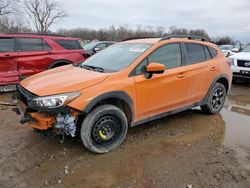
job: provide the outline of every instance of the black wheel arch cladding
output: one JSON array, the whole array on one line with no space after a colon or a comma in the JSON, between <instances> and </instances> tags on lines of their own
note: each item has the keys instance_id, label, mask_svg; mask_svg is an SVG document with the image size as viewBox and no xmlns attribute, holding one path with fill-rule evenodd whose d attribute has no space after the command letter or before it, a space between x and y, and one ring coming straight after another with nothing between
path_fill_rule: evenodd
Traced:
<instances>
[{"instance_id":1,"label":"black wheel arch cladding","mask_svg":"<svg viewBox=\"0 0 250 188\"><path fill-rule=\"evenodd\" d=\"M65 59L59 59L61 60L57 60L51 63L48 67L48 69L50 69L58 65L67 65L72 64L74 63L70 61Z\"/></svg>"},{"instance_id":2,"label":"black wheel arch cladding","mask_svg":"<svg viewBox=\"0 0 250 188\"><path fill-rule=\"evenodd\" d=\"M205 99L206 99L206 102L208 98L210 93L212 90L216 82L217 84L217 82L221 83L220 80L222 79L226 79L227 80L227 84L229 85L225 86L226 90L226 92L228 92L229 86L230 85L228 77L226 74L222 74L222 75L217 76L213 81L210 87L209 88L208 92ZM224 85L223 82L222 84Z\"/></svg>"},{"instance_id":3,"label":"black wheel arch cladding","mask_svg":"<svg viewBox=\"0 0 250 188\"><path fill-rule=\"evenodd\" d=\"M128 106L131 113L131 124L134 120L134 103L131 97L124 91L111 91L113 92L109 92L102 94L91 100L89 104L83 110L83 112L87 114L88 113L98 104L101 103L106 100L111 99L118 99L126 103Z\"/></svg>"}]
</instances>

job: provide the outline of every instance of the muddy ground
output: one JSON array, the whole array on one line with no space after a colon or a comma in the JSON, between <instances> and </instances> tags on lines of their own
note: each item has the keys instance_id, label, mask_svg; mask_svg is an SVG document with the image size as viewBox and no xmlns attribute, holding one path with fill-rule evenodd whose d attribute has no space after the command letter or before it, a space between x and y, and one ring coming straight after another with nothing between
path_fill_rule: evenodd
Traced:
<instances>
[{"instance_id":1,"label":"muddy ground","mask_svg":"<svg viewBox=\"0 0 250 188\"><path fill-rule=\"evenodd\" d=\"M36 133L29 128L18 123L20 117L17 117L10 107L0 106L0 187L15 187L19 188L26 187L168 187L172 188L199 187L250 187L250 84L244 83L233 84L233 86L224 108L220 114L212 116L202 114L199 109L191 110L130 129L125 142L116 151L102 155L92 154L85 149L79 139L71 138L66 138L65 142L61 144L58 138L51 135L44 135ZM0 101L11 102L9 94L0 94Z\"/></svg>"}]
</instances>

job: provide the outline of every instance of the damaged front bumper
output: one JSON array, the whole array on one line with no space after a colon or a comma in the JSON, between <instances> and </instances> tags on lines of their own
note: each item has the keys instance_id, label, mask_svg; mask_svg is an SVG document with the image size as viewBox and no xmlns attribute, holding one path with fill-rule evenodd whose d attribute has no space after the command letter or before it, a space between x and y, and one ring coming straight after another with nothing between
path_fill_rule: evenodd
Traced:
<instances>
[{"instance_id":1,"label":"damaged front bumper","mask_svg":"<svg viewBox=\"0 0 250 188\"><path fill-rule=\"evenodd\" d=\"M17 98L18 102L18 108L14 109L15 110L17 114L22 115L22 120L19 122L23 124L27 124L31 127L42 131L48 130L52 128L57 129L60 134L64 134L69 135L75 138L77 120L80 113L79 111L69 108L65 106L59 108L43 110L31 108L29 105L29 101L37 97L37 96L26 90L21 86L19 85L17 88L17 92L15 97Z\"/></svg>"}]
</instances>

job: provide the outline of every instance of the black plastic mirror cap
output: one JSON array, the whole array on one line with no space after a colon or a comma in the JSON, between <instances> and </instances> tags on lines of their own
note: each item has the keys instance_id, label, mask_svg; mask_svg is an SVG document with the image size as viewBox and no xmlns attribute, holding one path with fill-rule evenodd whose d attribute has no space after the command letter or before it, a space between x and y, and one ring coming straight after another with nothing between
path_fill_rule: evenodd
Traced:
<instances>
[{"instance_id":1,"label":"black plastic mirror cap","mask_svg":"<svg viewBox=\"0 0 250 188\"><path fill-rule=\"evenodd\" d=\"M146 78L148 79L152 78L153 74L162 74L166 71L163 70L161 71L157 71L147 72L145 75Z\"/></svg>"}]
</instances>

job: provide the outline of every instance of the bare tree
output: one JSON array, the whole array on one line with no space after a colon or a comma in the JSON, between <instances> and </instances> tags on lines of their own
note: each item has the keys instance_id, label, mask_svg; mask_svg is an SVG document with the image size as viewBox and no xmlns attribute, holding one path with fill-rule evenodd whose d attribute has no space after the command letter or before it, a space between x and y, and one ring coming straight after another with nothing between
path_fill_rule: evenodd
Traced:
<instances>
[{"instance_id":1,"label":"bare tree","mask_svg":"<svg viewBox=\"0 0 250 188\"><path fill-rule=\"evenodd\" d=\"M39 32L47 32L51 25L64 18L66 15L65 11L64 11L59 3L55 0L24 0L24 4L26 13L28 14L32 21L38 33Z\"/></svg>"},{"instance_id":2,"label":"bare tree","mask_svg":"<svg viewBox=\"0 0 250 188\"><path fill-rule=\"evenodd\" d=\"M4 17L0 19L0 33L21 33L32 32L32 30L28 27L20 20L16 19L14 20L7 17Z\"/></svg>"},{"instance_id":3,"label":"bare tree","mask_svg":"<svg viewBox=\"0 0 250 188\"><path fill-rule=\"evenodd\" d=\"M57 30L57 33L62 35L80 38L85 41L89 41L96 39L100 40L104 40L121 41L128 38L141 37L159 37L176 34L179 35L196 35L208 38L210 41L210 38L208 34L205 30L201 29L195 29L191 30L184 28L178 28L174 26L170 27L169 26L168 33L165 28L165 27L160 26L155 28L147 26L138 25L134 28L127 25L120 25L122 26L114 27L116 26L111 26L107 28L95 29L85 28L65 29L61 29Z\"/></svg>"},{"instance_id":4,"label":"bare tree","mask_svg":"<svg viewBox=\"0 0 250 188\"><path fill-rule=\"evenodd\" d=\"M228 36L225 36L215 39L215 43L218 45L227 45L228 44L232 45L236 42L230 37Z\"/></svg>"},{"instance_id":5,"label":"bare tree","mask_svg":"<svg viewBox=\"0 0 250 188\"><path fill-rule=\"evenodd\" d=\"M17 0L0 0L0 16L2 16L10 14L15 13L17 9L17 6L16 5L20 2Z\"/></svg>"}]
</instances>

